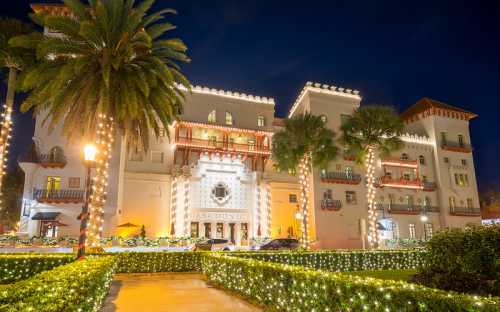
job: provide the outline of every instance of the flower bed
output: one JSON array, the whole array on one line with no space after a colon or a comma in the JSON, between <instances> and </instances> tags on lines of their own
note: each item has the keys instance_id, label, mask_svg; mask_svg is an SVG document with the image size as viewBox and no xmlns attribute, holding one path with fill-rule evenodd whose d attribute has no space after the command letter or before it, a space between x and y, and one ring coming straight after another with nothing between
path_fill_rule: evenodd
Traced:
<instances>
[{"instance_id":1,"label":"flower bed","mask_svg":"<svg viewBox=\"0 0 500 312\"><path fill-rule=\"evenodd\" d=\"M301 266L314 269L339 272L348 271L377 270L389 270L416 269L423 265L425 252L421 250L375 251L360 251L332 251L310 252L269 252L231 253L235 256L278 263Z\"/></svg>"},{"instance_id":2,"label":"flower bed","mask_svg":"<svg viewBox=\"0 0 500 312\"><path fill-rule=\"evenodd\" d=\"M52 270L43 272L28 279L14 284L0 292L0 311L39 311L43 312L70 311L97 311L101 304L103 299L107 293L115 269L116 263L114 257L104 256L102 257L89 257L84 260L75 262L58 267Z\"/></svg>"},{"instance_id":3,"label":"flower bed","mask_svg":"<svg viewBox=\"0 0 500 312\"><path fill-rule=\"evenodd\" d=\"M6 284L29 278L40 272L50 270L54 268L74 261L75 256L71 254L59 254L43 255L37 254L33 255L29 254L10 254L6 255L0 255L0 284Z\"/></svg>"},{"instance_id":4,"label":"flower bed","mask_svg":"<svg viewBox=\"0 0 500 312\"><path fill-rule=\"evenodd\" d=\"M280 311L361 311L365 310L376 311L497 311L500 304L500 298L486 298L447 292L406 283L399 281L382 280L364 277L360 277L325 271L313 270L302 267L213 253L202 255L202 269L210 281L222 287L236 292L250 299Z\"/></svg>"},{"instance_id":5,"label":"flower bed","mask_svg":"<svg viewBox=\"0 0 500 312\"><path fill-rule=\"evenodd\" d=\"M201 271L201 255L203 252L126 252L113 254L117 261L118 265L117 272L122 273L157 272L180 272Z\"/></svg>"}]
</instances>

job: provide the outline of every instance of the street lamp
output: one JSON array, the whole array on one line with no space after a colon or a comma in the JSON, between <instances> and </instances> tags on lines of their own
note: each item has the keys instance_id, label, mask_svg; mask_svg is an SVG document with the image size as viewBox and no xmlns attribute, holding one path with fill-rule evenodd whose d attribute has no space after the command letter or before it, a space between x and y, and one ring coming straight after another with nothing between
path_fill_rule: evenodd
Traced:
<instances>
[{"instance_id":1,"label":"street lamp","mask_svg":"<svg viewBox=\"0 0 500 312\"><path fill-rule=\"evenodd\" d=\"M83 259L85 256L86 234L87 229L87 225L89 217L89 202L91 190L91 169L96 160L97 148L92 144L87 144L84 148L84 163L86 167L86 177L85 192L84 203L82 207L82 211L79 217L81 221L80 227L80 231L78 249L77 259Z\"/></svg>"}]
</instances>

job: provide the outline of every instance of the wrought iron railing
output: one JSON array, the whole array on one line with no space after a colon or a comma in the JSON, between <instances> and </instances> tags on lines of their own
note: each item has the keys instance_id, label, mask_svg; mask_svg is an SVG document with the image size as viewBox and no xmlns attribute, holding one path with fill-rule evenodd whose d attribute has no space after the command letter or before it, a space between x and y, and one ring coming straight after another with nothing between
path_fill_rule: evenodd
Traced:
<instances>
[{"instance_id":1,"label":"wrought iron railing","mask_svg":"<svg viewBox=\"0 0 500 312\"><path fill-rule=\"evenodd\" d=\"M418 179L392 178L391 176L384 176L380 177L377 184L380 186L398 187L399 186L409 188L416 188L421 189L423 186L421 181L422 180Z\"/></svg>"},{"instance_id":2,"label":"wrought iron railing","mask_svg":"<svg viewBox=\"0 0 500 312\"><path fill-rule=\"evenodd\" d=\"M451 215L462 216L479 216L481 215L480 208L470 207L450 207L450 213Z\"/></svg>"},{"instance_id":3,"label":"wrought iron railing","mask_svg":"<svg viewBox=\"0 0 500 312\"><path fill-rule=\"evenodd\" d=\"M472 151L472 146L469 144L464 143L462 142L458 142L450 141L446 140L441 142L441 147L444 149L453 151L470 152Z\"/></svg>"},{"instance_id":4,"label":"wrought iron railing","mask_svg":"<svg viewBox=\"0 0 500 312\"><path fill-rule=\"evenodd\" d=\"M424 214L428 212L438 212L440 211L439 207L435 206L416 205L400 204L388 204L384 205L382 204L378 204L377 207L380 210L384 210L388 212L388 213L399 214Z\"/></svg>"},{"instance_id":5,"label":"wrought iron railing","mask_svg":"<svg viewBox=\"0 0 500 312\"><path fill-rule=\"evenodd\" d=\"M39 202L57 203L61 202L62 203L69 203L73 202L74 203L83 202L84 194L84 190L78 189L61 189L57 190L37 189L33 189L33 198Z\"/></svg>"},{"instance_id":6,"label":"wrought iron railing","mask_svg":"<svg viewBox=\"0 0 500 312\"><path fill-rule=\"evenodd\" d=\"M186 145L194 147L212 149L220 149L230 151L256 153L270 153L270 147L264 145L237 143L229 141L222 141L207 139L203 139L183 137L179 137L175 140L177 144Z\"/></svg>"},{"instance_id":7,"label":"wrought iron railing","mask_svg":"<svg viewBox=\"0 0 500 312\"><path fill-rule=\"evenodd\" d=\"M359 174L350 173L346 172L326 172L321 174L321 179L323 182L334 183L336 183L359 184L361 181L361 175Z\"/></svg>"},{"instance_id":8,"label":"wrought iron railing","mask_svg":"<svg viewBox=\"0 0 500 312\"><path fill-rule=\"evenodd\" d=\"M67 161L65 156L63 155L43 154L39 154L38 156L39 162L42 166L57 167L63 167L66 165Z\"/></svg>"},{"instance_id":9,"label":"wrought iron railing","mask_svg":"<svg viewBox=\"0 0 500 312\"><path fill-rule=\"evenodd\" d=\"M340 200L328 199L325 199L321 200L321 208L327 210L337 210L341 209L342 205L342 203Z\"/></svg>"}]
</instances>

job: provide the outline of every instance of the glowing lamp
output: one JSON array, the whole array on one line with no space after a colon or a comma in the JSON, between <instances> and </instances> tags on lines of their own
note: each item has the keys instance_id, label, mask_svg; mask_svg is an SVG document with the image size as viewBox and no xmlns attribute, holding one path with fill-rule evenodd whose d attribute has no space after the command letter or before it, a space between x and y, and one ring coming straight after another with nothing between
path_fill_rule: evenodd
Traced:
<instances>
[{"instance_id":1,"label":"glowing lamp","mask_svg":"<svg viewBox=\"0 0 500 312\"><path fill-rule=\"evenodd\" d=\"M301 212L297 212L295 215L295 218L299 220L303 219L302 218L302 216Z\"/></svg>"},{"instance_id":2,"label":"glowing lamp","mask_svg":"<svg viewBox=\"0 0 500 312\"><path fill-rule=\"evenodd\" d=\"M86 144L84 148L84 160L87 162L91 162L95 161L96 156L97 152L97 148L92 144Z\"/></svg>"},{"instance_id":3,"label":"glowing lamp","mask_svg":"<svg viewBox=\"0 0 500 312\"><path fill-rule=\"evenodd\" d=\"M428 220L428 219L427 215L422 215L420 218L421 221L423 222L427 222Z\"/></svg>"}]
</instances>

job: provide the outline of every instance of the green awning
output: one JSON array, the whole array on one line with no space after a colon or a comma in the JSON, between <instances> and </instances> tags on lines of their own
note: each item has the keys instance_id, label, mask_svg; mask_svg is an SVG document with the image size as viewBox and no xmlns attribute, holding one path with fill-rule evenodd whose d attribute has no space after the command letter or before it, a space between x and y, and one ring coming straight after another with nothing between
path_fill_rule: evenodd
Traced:
<instances>
[{"instance_id":1,"label":"green awning","mask_svg":"<svg viewBox=\"0 0 500 312\"><path fill-rule=\"evenodd\" d=\"M49 221L54 221L60 214L60 212L38 212L30 219L34 220Z\"/></svg>"}]
</instances>

